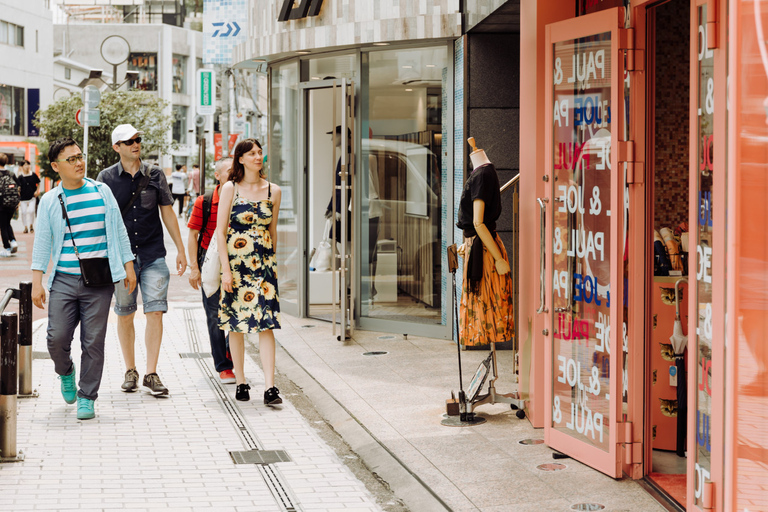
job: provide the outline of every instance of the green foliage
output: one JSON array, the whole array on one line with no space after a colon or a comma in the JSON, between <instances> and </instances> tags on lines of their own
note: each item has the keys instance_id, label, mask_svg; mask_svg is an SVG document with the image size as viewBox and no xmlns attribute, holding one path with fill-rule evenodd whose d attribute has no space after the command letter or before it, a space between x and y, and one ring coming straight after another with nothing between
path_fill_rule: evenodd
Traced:
<instances>
[{"instance_id":1,"label":"green foliage","mask_svg":"<svg viewBox=\"0 0 768 512\"><path fill-rule=\"evenodd\" d=\"M83 148L88 160L88 176L94 178L103 169L117 162L119 157L112 147L111 138L112 130L120 124L129 123L142 132L142 157L157 153L166 153L176 148L178 144L166 141L166 134L171 131L173 119L172 114L164 115L163 110L169 106L168 102L157 97L154 93L137 91L103 92L99 106L100 112L100 127L89 127L89 144L87 149ZM76 111L83 106L81 96L77 95L55 101L46 110L38 111L33 123L40 129L41 141L36 141L39 152L38 162L43 176L57 179L56 173L52 169L47 157L49 143L63 137L72 137L82 148L84 131L75 121Z\"/></svg>"}]
</instances>

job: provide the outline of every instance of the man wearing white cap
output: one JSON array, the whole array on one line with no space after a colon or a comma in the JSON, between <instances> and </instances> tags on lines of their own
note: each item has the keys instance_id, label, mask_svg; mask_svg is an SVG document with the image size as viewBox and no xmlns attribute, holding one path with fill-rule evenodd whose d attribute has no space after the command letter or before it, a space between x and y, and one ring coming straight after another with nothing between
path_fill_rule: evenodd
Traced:
<instances>
[{"instance_id":1,"label":"man wearing white cap","mask_svg":"<svg viewBox=\"0 0 768 512\"><path fill-rule=\"evenodd\" d=\"M140 153L142 133L129 124L121 124L112 131L113 149L119 154L120 160L116 164L101 171L96 179L109 186L118 202L136 260L134 265L138 285L131 294L121 287L116 287L114 312L118 315L118 334L126 366L125 380L122 386L123 392L137 391L139 375L136 369L134 344L135 340L134 316L137 309L137 293L141 287L144 313L146 317L145 341L147 352L147 363L143 386L154 396L164 396L170 394L157 375L157 366L163 331L163 313L167 311L167 295L170 273L165 261L166 250L164 245L162 223L166 227L177 248L176 267L179 277L184 273L187 263L177 220L172 208L173 200L165 175L160 168L141 161Z\"/></svg>"}]
</instances>

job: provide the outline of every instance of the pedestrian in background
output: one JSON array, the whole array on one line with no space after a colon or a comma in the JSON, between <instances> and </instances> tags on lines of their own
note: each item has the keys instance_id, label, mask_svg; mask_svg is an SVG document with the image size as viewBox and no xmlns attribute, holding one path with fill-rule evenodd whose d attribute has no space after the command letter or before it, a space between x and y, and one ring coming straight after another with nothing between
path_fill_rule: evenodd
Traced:
<instances>
[{"instance_id":1,"label":"pedestrian in background","mask_svg":"<svg viewBox=\"0 0 768 512\"><path fill-rule=\"evenodd\" d=\"M32 172L30 162L26 160L23 160L20 167L20 173L17 177L20 187L20 214L24 227L23 233L34 232L34 227L37 197L39 193L39 189L40 179L37 174Z\"/></svg>"},{"instance_id":2,"label":"pedestrian in background","mask_svg":"<svg viewBox=\"0 0 768 512\"><path fill-rule=\"evenodd\" d=\"M260 143L254 139L245 139L236 146L229 180L221 189L216 232L218 249L222 271L219 321L222 329L229 332L230 352L234 361L237 384L236 400L246 401L250 399L249 390L244 374L244 336L248 333L259 333L259 349L265 381L264 404L271 405L283 403L274 384L275 362L275 341L273 329L280 329L276 250L278 214L281 198L281 188L268 182L263 172L263 153Z\"/></svg>"},{"instance_id":3,"label":"pedestrian in background","mask_svg":"<svg viewBox=\"0 0 768 512\"><path fill-rule=\"evenodd\" d=\"M175 170L171 175L171 191L174 201L178 201L178 215L180 219L183 214L184 203L187 185L187 180L186 167L180 164L177 164Z\"/></svg>"},{"instance_id":4,"label":"pedestrian in background","mask_svg":"<svg viewBox=\"0 0 768 512\"><path fill-rule=\"evenodd\" d=\"M8 162L7 154L0 152L0 236L4 248L0 250L0 257L9 257L18 250L18 245L11 225L11 221L18 207L20 200L20 187L16 176L5 167Z\"/></svg>"},{"instance_id":5,"label":"pedestrian in background","mask_svg":"<svg viewBox=\"0 0 768 512\"><path fill-rule=\"evenodd\" d=\"M201 268L212 238L215 234L216 228L220 186L227 182L233 159L228 157L218 161L215 166L215 177L219 184L211 191L202 196L196 198L188 224L189 232L187 247L191 272L189 283L195 290L202 289ZM234 384L236 380L233 370L233 362L227 355L228 350L226 333L219 327L219 310L220 290L218 290L208 298L203 290L202 295L214 365L222 383L227 384Z\"/></svg>"},{"instance_id":6,"label":"pedestrian in background","mask_svg":"<svg viewBox=\"0 0 768 512\"><path fill-rule=\"evenodd\" d=\"M130 242L116 201L109 187L86 177L82 150L72 138L64 138L51 143L48 155L53 170L58 173L61 180L58 186L41 199L32 257L32 300L36 307L43 309L47 297L41 280L52 258L53 264L48 283L50 294L48 308L47 346L56 372L61 378L61 393L67 404L77 402L77 419L90 419L95 416L94 403L98 396L104 366L104 347L111 297L116 287L112 284L96 287L85 286L79 261L94 258L108 258L113 282L124 281L116 285L131 294L136 285ZM71 357L71 346L75 329L80 324L81 353L79 388L76 383L76 369Z\"/></svg>"},{"instance_id":7,"label":"pedestrian in background","mask_svg":"<svg viewBox=\"0 0 768 512\"><path fill-rule=\"evenodd\" d=\"M141 289L144 313L146 318L145 341L147 352L146 372L142 385L154 396L164 396L170 394L156 373L163 331L163 314L168 310L167 297L170 275L165 259L166 252L163 233L164 224L177 248L176 267L179 277L184 273L187 263L178 223L172 208L173 200L165 175L159 167L152 167L140 160L141 132L129 124L121 124L112 131L113 148L120 158L116 164L101 171L96 179L109 185L119 205L131 245L131 249L136 258L135 268L138 284L136 289L129 291L120 287L116 287L114 312L118 315L118 334L126 367L125 381L122 386L123 392L137 391L139 377L135 363L135 332L134 319L137 308L138 287Z\"/></svg>"}]
</instances>

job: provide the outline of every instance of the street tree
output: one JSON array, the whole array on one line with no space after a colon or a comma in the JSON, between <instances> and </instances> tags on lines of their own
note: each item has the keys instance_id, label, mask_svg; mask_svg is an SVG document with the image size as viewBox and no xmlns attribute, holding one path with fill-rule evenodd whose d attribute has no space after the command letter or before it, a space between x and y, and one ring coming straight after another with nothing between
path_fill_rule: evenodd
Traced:
<instances>
[{"instance_id":1,"label":"street tree","mask_svg":"<svg viewBox=\"0 0 768 512\"><path fill-rule=\"evenodd\" d=\"M150 92L134 91L103 92L99 106L100 112L100 127L89 127L89 142L87 150L83 148L88 160L88 176L94 178L103 169L117 162L118 157L112 146L111 135L114 128L120 124L129 123L142 132L142 155L146 157L153 154L166 153L177 147L177 143L171 141L167 134L172 129L173 115L163 113L170 103ZM38 148L38 164L44 177L57 178L47 157L49 142L64 137L71 137L83 147L84 129L77 124L75 118L76 112L84 105L79 94L53 102L47 109L38 112L33 122L40 130L41 140L35 141Z\"/></svg>"}]
</instances>

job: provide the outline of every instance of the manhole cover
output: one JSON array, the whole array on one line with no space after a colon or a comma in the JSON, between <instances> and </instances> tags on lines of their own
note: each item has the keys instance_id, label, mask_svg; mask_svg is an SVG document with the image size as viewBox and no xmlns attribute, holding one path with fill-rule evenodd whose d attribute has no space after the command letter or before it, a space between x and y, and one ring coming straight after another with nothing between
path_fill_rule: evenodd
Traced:
<instances>
[{"instance_id":1,"label":"manhole cover","mask_svg":"<svg viewBox=\"0 0 768 512\"><path fill-rule=\"evenodd\" d=\"M388 340L395 339L395 336L391 335L384 335L380 336L376 339L383 340Z\"/></svg>"},{"instance_id":2,"label":"manhole cover","mask_svg":"<svg viewBox=\"0 0 768 512\"><path fill-rule=\"evenodd\" d=\"M578 503L580 504L575 504L571 506L571 510L580 511L596 511L605 509L605 506L600 504L594 503Z\"/></svg>"},{"instance_id":3,"label":"manhole cover","mask_svg":"<svg viewBox=\"0 0 768 512\"><path fill-rule=\"evenodd\" d=\"M388 352L384 351L369 351L371 352L366 352L362 354L365 356L379 356L388 354Z\"/></svg>"},{"instance_id":4,"label":"manhole cover","mask_svg":"<svg viewBox=\"0 0 768 512\"><path fill-rule=\"evenodd\" d=\"M540 439L524 439L519 441L519 444L524 445L535 445L544 444L544 440Z\"/></svg>"},{"instance_id":5,"label":"manhole cover","mask_svg":"<svg viewBox=\"0 0 768 512\"><path fill-rule=\"evenodd\" d=\"M558 463L546 463L537 466L538 470L551 472L552 471L557 471L566 469L567 467L566 465Z\"/></svg>"}]
</instances>

